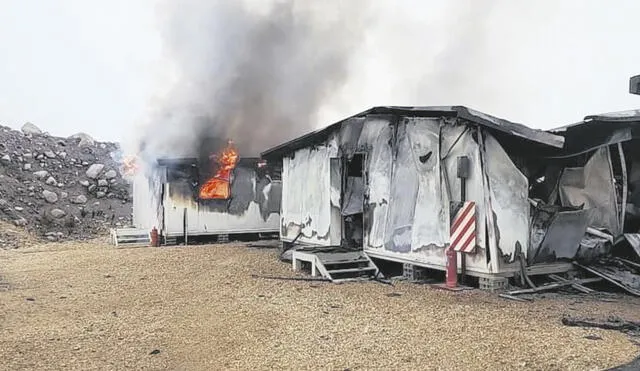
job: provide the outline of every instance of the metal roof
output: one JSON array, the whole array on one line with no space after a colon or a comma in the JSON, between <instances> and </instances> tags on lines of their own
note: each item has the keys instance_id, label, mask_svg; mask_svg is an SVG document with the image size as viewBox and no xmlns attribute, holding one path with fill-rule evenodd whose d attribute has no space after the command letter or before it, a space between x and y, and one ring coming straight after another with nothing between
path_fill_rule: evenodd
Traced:
<instances>
[{"instance_id":1,"label":"metal roof","mask_svg":"<svg viewBox=\"0 0 640 371\"><path fill-rule=\"evenodd\" d=\"M632 109L634 110L629 110L606 113L586 116L582 121L572 124L549 130L552 133L560 133L572 128L589 125L612 123L640 123L640 109Z\"/></svg>"},{"instance_id":2,"label":"metal roof","mask_svg":"<svg viewBox=\"0 0 640 371\"><path fill-rule=\"evenodd\" d=\"M291 152L322 141L331 133L350 119L375 114L386 114L423 117L458 117L496 131L521 138L528 141L556 148L562 148L564 144L564 138L549 132L533 129L521 124L515 123L486 114L463 106L421 106L417 107L401 106L378 106L344 119L322 129L317 130L262 152L261 157L266 158L276 158L281 157Z\"/></svg>"}]
</instances>

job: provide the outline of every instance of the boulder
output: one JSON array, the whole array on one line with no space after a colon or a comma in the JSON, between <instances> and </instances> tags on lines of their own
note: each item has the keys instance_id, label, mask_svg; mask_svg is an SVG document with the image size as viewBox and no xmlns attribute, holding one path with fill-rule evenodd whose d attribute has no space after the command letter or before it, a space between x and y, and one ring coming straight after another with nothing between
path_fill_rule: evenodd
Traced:
<instances>
[{"instance_id":1,"label":"boulder","mask_svg":"<svg viewBox=\"0 0 640 371\"><path fill-rule=\"evenodd\" d=\"M117 172L115 170L111 169L112 170L107 171L104 175L105 178L108 179L112 179L117 177Z\"/></svg>"},{"instance_id":2,"label":"boulder","mask_svg":"<svg viewBox=\"0 0 640 371\"><path fill-rule=\"evenodd\" d=\"M92 137L85 133L77 133L68 138L76 141L78 146L81 147L95 146L95 141Z\"/></svg>"},{"instance_id":3,"label":"boulder","mask_svg":"<svg viewBox=\"0 0 640 371\"><path fill-rule=\"evenodd\" d=\"M78 183L81 185L85 187L88 187L90 184L90 182L86 180L82 180Z\"/></svg>"},{"instance_id":4,"label":"boulder","mask_svg":"<svg viewBox=\"0 0 640 371\"><path fill-rule=\"evenodd\" d=\"M57 219L64 217L66 214L66 212L60 209L55 208L57 209L52 209L50 212L51 216L52 216Z\"/></svg>"},{"instance_id":5,"label":"boulder","mask_svg":"<svg viewBox=\"0 0 640 371\"><path fill-rule=\"evenodd\" d=\"M57 182L53 177L49 176L45 182L48 185L56 185L57 183Z\"/></svg>"},{"instance_id":6,"label":"boulder","mask_svg":"<svg viewBox=\"0 0 640 371\"><path fill-rule=\"evenodd\" d=\"M85 204L87 201L87 197L83 195L78 195L78 196L72 199L71 202L75 204Z\"/></svg>"},{"instance_id":7,"label":"boulder","mask_svg":"<svg viewBox=\"0 0 640 371\"><path fill-rule=\"evenodd\" d=\"M18 218L13 221L16 226L24 226L28 223L26 219L22 217Z\"/></svg>"},{"instance_id":8,"label":"boulder","mask_svg":"<svg viewBox=\"0 0 640 371\"><path fill-rule=\"evenodd\" d=\"M31 163L26 163L23 165L23 169L26 171L27 171L31 170L32 166Z\"/></svg>"},{"instance_id":9,"label":"boulder","mask_svg":"<svg viewBox=\"0 0 640 371\"><path fill-rule=\"evenodd\" d=\"M104 168L103 164L96 163L98 164L94 164L89 167L86 172L86 176L92 179L97 179L100 174Z\"/></svg>"},{"instance_id":10,"label":"boulder","mask_svg":"<svg viewBox=\"0 0 640 371\"><path fill-rule=\"evenodd\" d=\"M40 179L43 179L49 175L49 172L45 170L40 170L42 171L37 171L33 173L33 175Z\"/></svg>"},{"instance_id":11,"label":"boulder","mask_svg":"<svg viewBox=\"0 0 640 371\"><path fill-rule=\"evenodd\" d=\"M43 133L41 129L40 129L35 125L29 122L27 122L22 126L21 131L26 135L39 135Z\"/></svg>"},{"instance_id":12,"label":"boulder","mask_svg":"<svg viewBox=\"0 0 640 371\"><path fill-rule=\"evenodd\" d=\"M3 163L7 164L11 162L11 158L8 154L4 154L6 155L3 155L0 159Z\"/></svg>"},{"instance_id":13,"label":"boulder","mask_svg":"<svg viewBox=\"0 0 640 371\"><path fill-rule=\"evenodd\" d=\"M48 202L50 203L54 203L58 201L58 196L55 192L47 191L49 190L44 190L42 193L43 198Z\"/></svg>"},{"instance_id":14,"label":"boulder","mask_svg":"<svg viewBox=\"0 0 640 371\"><path fill-rule=\"evenodd\" d=\"M98 186L103 187L107 187L109 183L108 184L107 180L103 179L99 179L98 182Z\"/></svg>"},{"instance_id":15,"label":"boulder","mask_svg":"<svg viewBox=\"0 0 640 371\"><path fill-rule=\"evenodd\" d=\"M53 151L49 150L48 150L44 152L44 154L46 157L51 159L56 157L56 155Z\"/></svg>"}]
</instances>

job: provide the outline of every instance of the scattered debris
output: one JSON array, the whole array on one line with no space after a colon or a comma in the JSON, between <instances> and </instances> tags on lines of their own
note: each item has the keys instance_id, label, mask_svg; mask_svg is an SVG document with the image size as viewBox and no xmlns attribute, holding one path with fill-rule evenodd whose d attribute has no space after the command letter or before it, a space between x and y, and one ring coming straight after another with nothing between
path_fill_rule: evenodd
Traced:
<instances>
[{"instance_id":1,"label":"scattered debris","mask_svg":"<svg viewBox=\"0 0 640 371\"><path fill-rule=\"evenodd\" d=\"M598 263L587 266L576 262L574 264L580 268L605 280L621 288L634 296L640 296L640 272L635 265L635 263L629 264L619 258L613 258L609 259L601 259Z\"/></svg>"},{"instance_id":2,"label":"scattered debris","mask_svg":"<svg viewBox=\"0 0 640 371\"><path fill-rule=\"evenodd\" d=\"M587 327L592 328L592 327L619 331L632 336L640 336L640 322L627 321L617 317L612 316L604 320L599 320L591 318L571 317L566 317L562 318L562 324L566 326L581 327Z\"/></svg>"},{"instance_id":3,"label":"scattered debris","mask_svg":"<svg viewBox=\"0 0 640 371\"><path fill-rule=\"evenodd\" d=\"M571 282L571 287L574 289L583 293L590 294L596 291L594 290L586 287L578 283L575 283L553 274L551 274L547 276L553 280L557 282Z\"/></svg>"},{"instance_id":4,"label":"scattered debris","mask_svg":"<svg viewBox=\"0 0 640 371\"><path fill-rule=\"evenodd\" d=\"M603 338L601 336L597 335L588 335L584 337L585 339L592 340L602 340Z\"/></svg>"},{"instance_id":5,"label":"scattered debris","mask_svg":"<svg viewBox=\"0 0 640 371\"><path fill-rule=\"evenodd\" d=\"M250 248L263 249L274 249L278 248L280 244L280 240L276 240L271 243L270 244L267 240L263 243L250 243L246 245L246 246Z\"/></svg>"},{"instance_id":6,"label":"scattered debris","mask_svg":"<svg viewBox=\"0 0 640 371\"><path fill-rule=\"evenodd\" d=\"M515 295L536 293L544 291L548 291L574 285L575 284L582 284L589 283L598 282L602 280L601 278L585 278L587 279L570 280L566 280L563 282L558 282L532 288L526 289L516 290L508 292L507 295L511 296Z\"/></svg>"},{"instance_id":7,"label":"scattered debris","mask_svg":"<svg viewBox=\"0 0 640 371\"><path fill-rule=\"evenodd\" d=\"M301 281L310 281L327 282L331 282L331 280L326 278L318 277L292 277L272 276L258 275L252 274L251 277L253 278L257 278L273 280L280 280Z\"/></svg>"},{"instance_id":8,"label":"scattered debris","mask_svg":"<svg viewBox=\"0 0 640 371\"><path fill-rule=\"evenodd\" d=\"M532 301L531 299L527 298L522 298L507 294L498 294L499 297L511 300L522 302L528 302Z\"/></svg>"}]
</instances>

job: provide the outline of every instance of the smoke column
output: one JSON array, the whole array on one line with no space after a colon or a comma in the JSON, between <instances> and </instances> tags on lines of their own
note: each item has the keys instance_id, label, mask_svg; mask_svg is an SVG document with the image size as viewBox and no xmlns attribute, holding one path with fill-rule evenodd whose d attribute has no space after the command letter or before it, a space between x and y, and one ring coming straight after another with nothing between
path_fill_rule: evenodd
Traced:
<instances>
[{"instance_id":1,"label":"smoke column","mask_svg":"<svg viewBox=\"0 0 640 371\"><path fill-rule=\"evenodd\" d=\"M316 116L326 99L342 87L348 77L352 58L357 52L367 20L365 1L331 2L286 0L277 2L226 0L188 0L184 1L165 1L158 8L160 25L167 59L173 64L175 77L166 94L156 101L148 123L140 133L140 144L148 159L160 156L182 156L197 153L205 143L204 138L233 139L242 156L254 156L268 148L312 130L316 125Z\"/></svg>"}]
</instances>

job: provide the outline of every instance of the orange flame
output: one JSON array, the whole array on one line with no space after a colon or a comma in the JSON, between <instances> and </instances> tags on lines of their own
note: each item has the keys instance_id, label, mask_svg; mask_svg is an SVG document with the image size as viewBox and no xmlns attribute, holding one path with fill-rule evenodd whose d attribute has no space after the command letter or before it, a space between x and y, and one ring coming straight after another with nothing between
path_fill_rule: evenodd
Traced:
<instances>
[{"instance_id":1,"label":"orange flame","mask_svg":"<svg viewBox=\"0 0 640 371\"><path fill-rule=\"evenodd\" d=\"M201 186L199 196L202 199L228 199L230 196L230 190L231 174L237 163L239 158L238 153L234 147L232 141L229 141L227 146L219 156L213 155L209 157L212 158L219 157L217 162L219 166L214 176Z\"/></svg>"},{"instance_id":2,"label":"orange flame","mask_svg":"<svg viewBox=\"0 0 640 371\"><path fill-rule=\"evenodd\" d=\"M137 163L137 157L132 155L129 155L124 157L122 165L123 173L124 174L130 176L134 175L138 171L139 167Z\"/></svg>"}]
</instances>

